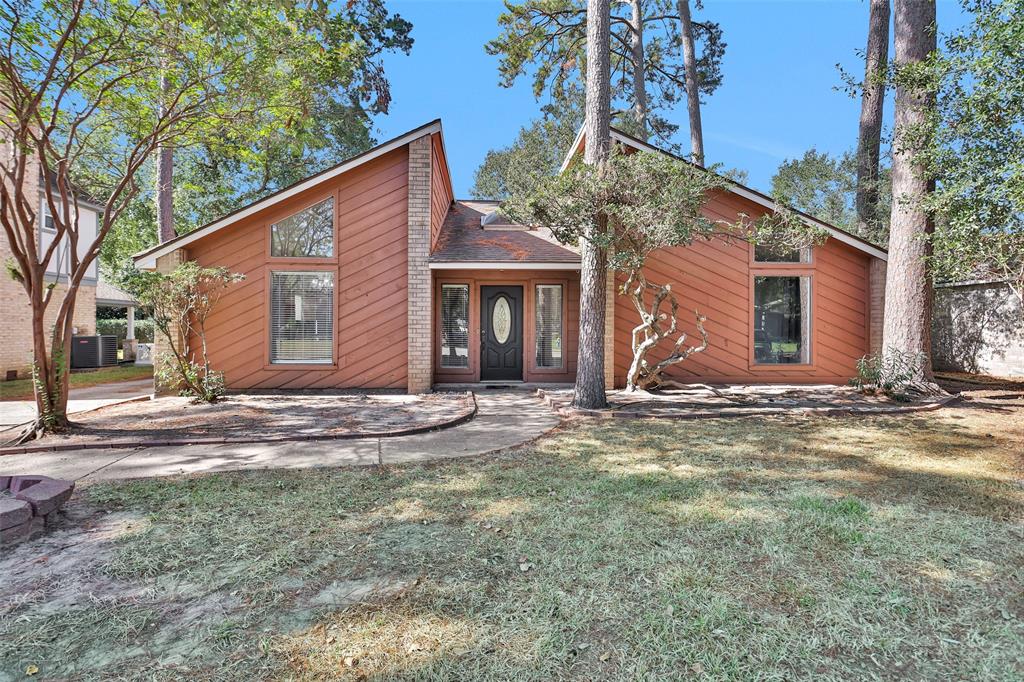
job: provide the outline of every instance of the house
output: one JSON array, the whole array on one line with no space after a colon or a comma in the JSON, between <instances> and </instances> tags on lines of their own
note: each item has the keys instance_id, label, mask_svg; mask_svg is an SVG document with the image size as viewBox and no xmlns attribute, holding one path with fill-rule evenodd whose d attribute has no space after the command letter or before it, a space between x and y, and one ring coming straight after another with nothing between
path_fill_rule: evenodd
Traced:
<instances>
[{"instance_id":1,"label":"house","mask_svg":"<svg viewBox=\"0 0 1024 682\"><path fill-rule=\"evenodd\" d=\"M387 388L421 392L450 382L572 382L576 374L580 254L557 243L546 229L511 224L496 212L497 203L454 199L440 120L433 121L196 230L136 255L138 267L168 271L187 258L245 274L246 280L227 291L207 327L211 358L231 389ZM832 235L823 246L782 259L765 257L745 243L705 242L655 253L648 266L651 281L673 283L683 310L699 309L706 316L711 348L674 368L683 380L750 382L844 382L855 373L856 359L879 347L886 254L881 249L805 215ZM621 387L631 357L630 337L636 314L625 297L609 295L606 332L608 382ZM754 217L776 208L771 199L737 183L709 199L705 210L714 217L733 220L740 212ZM664 153L619 131L612 131L615 142L637 150ZM686 330L695 334L693 315L680 315ZM565 162L581 152L582 137L578 137Z\"/></svg>"},{"instance_id":2,"label":"house","mask_svg":"<svg viewBox=\"0 0 1024 682\"><path fill-rule=\"evenodd\" d=\"M22 285L4 273L0 278L0 307L5 315L0 329L0 381L29 376L33 362L32 315L29 299ZM93 262L82 279L77 296L72 321L77 334L95 334L96 305L97 263ZM57 287L53 301L47 308L45 321L48 329L52 327L70 271L69 239L65 236L50 261L44 276ZM104 208L79 196L78 203L79 256L83 256L95 239L98 216ZM36 231L37 247L40 253L49 247L56 235L46 198L41 172L37 195L39 227ZM0 228L0 264L13 260L13 254L5 231Z\"/></svg>"}]
</instances>

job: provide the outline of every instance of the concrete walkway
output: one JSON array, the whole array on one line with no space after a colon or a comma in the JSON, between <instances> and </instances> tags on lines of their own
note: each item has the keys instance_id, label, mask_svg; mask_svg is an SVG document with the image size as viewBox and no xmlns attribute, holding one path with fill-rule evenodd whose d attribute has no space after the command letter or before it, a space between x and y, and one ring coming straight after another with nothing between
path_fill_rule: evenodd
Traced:
<instances>
[{"instance_id":1,"label":"concrete walkway","mask_svg":"<svg viewBox=\"0 0 1024 682\"><path fill-rule=\"evenodd\" d=\"M127 449L85 450L0 456L0 472L4 475L41 474L59 478L89 481L189 474L249 469L336 467L420 462L477 455L518 445L538 437L558 424L559 418L531 393L519 391L478 391L476 395L478 406L477 418L461 426L424 434L391 438L375 438L344 441L323 441L205 446L179 446Z\"/></svg>"},{"instance_id":2,"label":"concrete walkway","mask_svg":"<svg viewBox=\"0 0 1024 682\"><path fill-rule=\"evenodd\" d=\"M71 389L68 404L68 414L87 411L128 399L153 394L153 379L148 379L137 380L97 385L88 387ZM0 430L9 427L29 422L36 417L35 401L31 400L20 400L16 401L0 401Z\"/></svg>"}]
</instances>

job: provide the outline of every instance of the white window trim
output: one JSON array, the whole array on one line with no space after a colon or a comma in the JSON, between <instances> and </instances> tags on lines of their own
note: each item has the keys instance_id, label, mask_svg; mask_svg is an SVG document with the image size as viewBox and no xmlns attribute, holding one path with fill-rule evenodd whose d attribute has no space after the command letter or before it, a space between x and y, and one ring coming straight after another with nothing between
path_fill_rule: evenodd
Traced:
<instances>
[{"instance_id":1,"label":"white window trim","mask_svg":"<svg viewBox=\"0 0 1024 682\"><path fill-rule=\"evenodd\" d=\"M56 234L57 232L56 228L50 228L46 227L46 217L54 218L53 217L49 209L48 203L45 197L41 197L41 205L39 217L40 227L41 231L50 234Z\"/></svg>"}]
</instances>

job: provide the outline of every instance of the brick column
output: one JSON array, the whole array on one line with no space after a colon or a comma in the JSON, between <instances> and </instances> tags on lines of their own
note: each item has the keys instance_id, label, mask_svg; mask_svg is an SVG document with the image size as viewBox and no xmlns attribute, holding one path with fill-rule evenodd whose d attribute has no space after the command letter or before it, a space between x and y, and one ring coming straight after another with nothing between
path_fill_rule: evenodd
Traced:
<instances>
[{"instance_id":1,"label":"brick column","mask_svg":"<svg viewBox=\"0 0 1024 682\"><path fill-rule=\"evenodd\" d=\"M606 391L615 388L615 374L614 367L615 345L615 305L618 289L615 270L609 269L607 273L606 285L605 323L604 342L604 373Z\"/></svg>"},{"instance_id":2,"label":"brick column","mask_svg":"<svg viewBox=\"0 0 1024 682\"><path fill-rule=\"evenodd\" d=\"M882 352L885 301L885 290L887 267L887 262L872 256L869 267L869 354L876 355Z\"/></svg>"},{"instance_id":3,"label":"brick column","mask_svg":"<svg viewBox=\"0 0 1024 682\"><path fill-rule=\"evenodd\" d=\"M166 255L159 257L156 262L156 271L162 274L168 274L186 260L187 254L184 249L178 249ZM152 349L152 358L154 369L155 376L164 365L163 355L170 353L167 343L160 332L155 331ZM155 382L154 390L157 395L176 395L179 389L177 385L167 385ZM180 340L181 330L175 325L171 331Z\"/></svg>"},{"instance_id":4,"label":"brick column","mask_svg":"<svg viewBox=\"0 0 1024 682\"><path fill-rule=\"evenodd\" d=\"M409 144L408 213L408 284L407 325L408 339L407 362L407 389L409 393L419 393L430 392L432 385L432 283L428 262L430 247L431 139L429 135L425 135Z\"/></svg>"}]
</instances>

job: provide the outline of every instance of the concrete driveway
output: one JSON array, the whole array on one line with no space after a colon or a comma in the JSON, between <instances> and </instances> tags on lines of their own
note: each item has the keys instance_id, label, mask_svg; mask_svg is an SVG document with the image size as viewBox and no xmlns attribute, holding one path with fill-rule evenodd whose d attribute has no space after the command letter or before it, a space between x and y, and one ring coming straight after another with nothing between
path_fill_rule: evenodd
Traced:
<instances>
[{"instance_id":1,"label":"concrete driveway","mask_svg":"<svg viewBox=\"0 0 1024 682\"><path fill-rule=\"evenodd\" d=\"M142 379L132 381L113 383L81 388L71 389L69 398L68 413L82 412L129 399L153 394L153 379ZM36 417L35 403L31 400L0 401L0 430L28 422Z\"/></svg>"}]
</instances>

